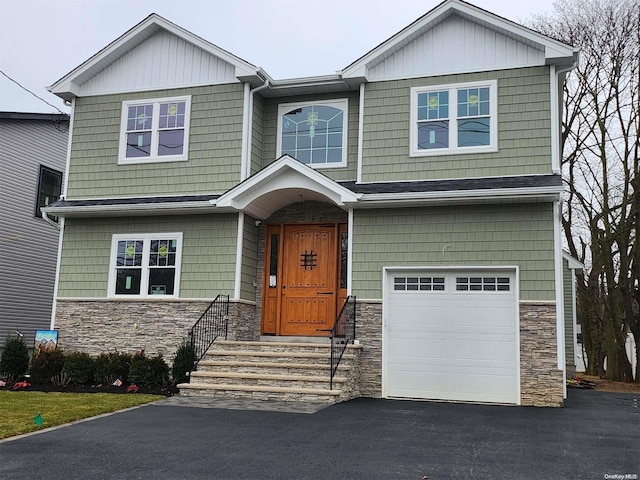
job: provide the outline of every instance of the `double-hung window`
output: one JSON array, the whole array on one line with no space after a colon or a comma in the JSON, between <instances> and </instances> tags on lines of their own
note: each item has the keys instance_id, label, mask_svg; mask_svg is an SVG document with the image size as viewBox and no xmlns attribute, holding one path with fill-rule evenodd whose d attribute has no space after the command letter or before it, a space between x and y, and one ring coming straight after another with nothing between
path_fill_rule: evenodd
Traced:
<instances>
[{"instance_id":1,"label":"double-hung window","mask_svg":"<svg viewBox=\"0 0 640 480\"><path fill-rule=\"evenodd\" d=\"M120 234L114 235L112 241L109 292L110 296L146 297L153 296L178 296L180 274L182 243L182 233L163 233L161 234Z\"/></svg>"},{"instance_id":2,"label":"double-hung window","mask_svg":"<svg viewBox=\"0 0 640 480\"><path fill-rule=\"evenodd\" d=\"M347 133L348 99L343 99L314 102L281 104L278 108L278 119L277 146L278 156L287 154L301 162L315 168L326 168L346 166L347 152Z\"/></svg>"},{"instance_id":3,"label":"double-hung window","mask_svg":"<svg viewBox=\"0 0 640 480\"><path fill-rule=\"evenodd\" d=\"M188 160L188 146L190 111L190 96L172 98L150 99L123 102L121 123L119 163L125 164L151 162L182 161Z\"/></svg>"},{"instance_id":4,"label":"double-hung window","mask_svg":"<svg viewBox=\"0 0 640 480\"><path fill-rule=\"evenodd\" d=\"M411 89L410 155L414 156L488 152L497 150L497 81L491 81L427 87L415 87Z\"/></svg>"}]
</instances>

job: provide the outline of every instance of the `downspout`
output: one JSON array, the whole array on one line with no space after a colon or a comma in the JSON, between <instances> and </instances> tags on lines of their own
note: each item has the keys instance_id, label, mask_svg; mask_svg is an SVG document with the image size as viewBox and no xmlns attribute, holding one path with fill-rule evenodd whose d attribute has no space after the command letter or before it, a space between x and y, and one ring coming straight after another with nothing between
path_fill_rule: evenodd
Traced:
<instances>
[{"instance_id":1,"label":"downspout","mask_svg":"<svg viewBox=\"0 0 640 480\"><path fill-rule=\"evenodd\" d=\"M557 174L562 172L561 159L562 154L560 142L561 128L562 106L561 99L560 76L576 68L577 64L577 56L570 66L559 68L552 64L550 69L551 91L551 140L552 144L551 159L552 172Z\"/></svg>"},{"instance_id":2,"label":"downspout","mask_svg":"<svg viewBox=\"0 0 640 480\"><path fill-rule=\"evenodd\" d=\"M249 91L247 108L248 110L246 117L247 121L246 130L247 135L243 149L244 154L243 165L241 169L241 181L246 180L251 174L251 163L252 153L251 149L252 145L252 132L253 128L252 125L253 113L254 97L255 93L269 86L269 81L267 78L264 84Z\"/></svg>"},{"instance_id":3,"label":"downspout","mask_svg":"<svg viewBox=\"0 0 640 480\"><path fill-rule=\"evenodd\" d=\"M61 230L61 225L51 219L47 214L46 212L42 211L41 210L41 215L42 219L59 231Z\"/></svg>"},{"instance_id":4,"label":"downspout","mask_svg":"<svg viewBox=\"0 0 640 480\"><path fill-rule=\"evenodd\" d=\"M567 399L567 390L566 383L567 377L565 351L564 308L563 275L562 243L561 236L561 224L560 220L562 213L562 200L560 194L558 199L553 201L554 233L554 247L555 281L556 311L557 347L557 368L562 371L563 379L563 398Z\"/></svg>"}]
</instances>

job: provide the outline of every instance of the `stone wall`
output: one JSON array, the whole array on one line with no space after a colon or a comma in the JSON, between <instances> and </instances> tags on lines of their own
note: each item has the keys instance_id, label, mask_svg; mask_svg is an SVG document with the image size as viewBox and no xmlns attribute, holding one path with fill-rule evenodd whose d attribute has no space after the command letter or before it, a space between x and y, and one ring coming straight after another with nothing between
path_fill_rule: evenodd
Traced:
<instances>
[{"instance_id":1,"label":"stone wall","mask_svg":"<svg viewBox=\"0 0 640 480\"><path fill-rule=\"evenodd\" d=\"M59 331L59 346L67 352L80 351L94 355L115 350L126 353L134 353L142 349L150 356L162 354L167 362L171 362L176 349L187 336L188 330L192 327L209 305L210 301L164 300L58 299L57 304L55 328ZM247 302L230 302L229 310L228 339L250 340L257 339L259 335L259 328L255 324L255 305Z\"/></svg>"},{"instance_id":2,"label":"stone wall","mask_svg":"<svg viewBox=\"0 0 640 480\"><path fill-rule=\"evenodd\" d=\"M380 398L382 393L382 302L371 301L369 302L357 302L356 327L356 337L359 341L362 349L359 359L360 383L359 387L361 396L367 397Z\"/></svg>"},{"instance_id":3,"label":"stone wall","mask_svg":"<svg viewBox=\"0 0 640 480\"><path fill-rule=\"evenodd\" d=\"M523 406L562 406L564 402L564 395L563 372L557 368L557 342L556 307L555 303L529 302L520 302L520 357L521 401Z\"/></svg>"}]
</instances>

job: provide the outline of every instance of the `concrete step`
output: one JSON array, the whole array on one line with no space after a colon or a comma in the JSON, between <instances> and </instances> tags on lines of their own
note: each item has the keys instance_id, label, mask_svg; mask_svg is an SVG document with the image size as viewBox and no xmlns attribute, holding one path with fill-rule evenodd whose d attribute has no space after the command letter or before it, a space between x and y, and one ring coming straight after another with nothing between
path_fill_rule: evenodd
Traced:
<instances>
[{"instance_id":1,"label":"concrete step","mask_svg":"<svg viewBox=\"0 0 640 480\"><path fill-rule=\"evenodd\" d=\"M234 361L223 358L222 359L206 360L201 361L198 365L198 371L203 372L227 372L250 373L279 374L305 375L316 376L329 376L329 363L308 363L304 362L294 363L290 363L263 361ZM338 372L344 375L351 367L350 362L341 362L338 368Z\"/></svg>"},{"instance_id":2,"label":"concrete step","mask_svg":"<svg viewBox=\"0 0 640 480\"><path fill-rule=\"evenodd\" d=\"M226 384L252 386L273 386L298 388L329 389L329 377L328 372L321 376L278 374L234 372L208 372L196 371L191 373L191 382L198 384ZM346 381L346 377L334 377L333 384L338 385Z\"/></svg>"},{"instance_id":3,"label":"concrete step","mask_svg":"<svg viewBox=\"0 0 640 480\"><path fill-rule=\"evenodd\" d=\"M179 384L180 394L186 396L207 396L217 398L249 398L261 400L294 401L316 403L335 403L342 393L339 389L330 390L309 388L301 388L255 385L251 386L243 385L224 384L212 385L197 383L190 383L188 384Z\"/></svg>"}]
</instances>

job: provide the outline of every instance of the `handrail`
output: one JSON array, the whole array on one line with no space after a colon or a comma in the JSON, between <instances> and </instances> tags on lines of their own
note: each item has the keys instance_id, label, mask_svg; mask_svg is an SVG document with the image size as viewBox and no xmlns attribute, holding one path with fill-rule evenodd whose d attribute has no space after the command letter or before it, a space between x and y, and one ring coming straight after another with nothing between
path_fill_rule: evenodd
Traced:
<instances>
[{"instance_id":1,"label":"handrail","mask_svg":"<svg viewBox=\"0 0 640 480\"><path fill-rule=\"evenodd\" d=\"M194 356L195 360L193 369L195 369L199 361L203 358L207 351L217 338L222 337L226 340L227 336L229 305L229 295L218 295L212 302L194 325L190 329L188 333L189 337L189 342L194 351Z\"/></svg>"},{"instance_id":2,"label":"handrail","mask_svg":"<svg viewBox=\"0 0 640 480\"><path fill-rule=\"evenodd\" d=\"M330 390L333 390L333 380L344 352L348 344L354 341L356 333L356 296L348 296L339 314L329 335L331 341Z\"/></svg>"}]
</instances>

